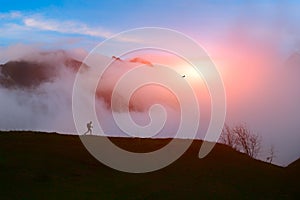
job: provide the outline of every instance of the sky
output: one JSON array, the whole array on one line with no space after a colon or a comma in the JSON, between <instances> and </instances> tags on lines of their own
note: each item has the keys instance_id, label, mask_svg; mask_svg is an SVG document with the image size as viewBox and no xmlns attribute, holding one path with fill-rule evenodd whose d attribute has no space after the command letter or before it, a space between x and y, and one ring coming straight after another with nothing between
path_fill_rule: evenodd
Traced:
<instances>
[{"instance_id":1,"label":"sky","mask_svg":"<svg viewBox=\"0 0 300 200\"><path fill-rule=\"evenodd\" d=\"M36 55L39 50L54 50L61 49L69 51L81 59L99 43L120 32L135 28L148 27L161 27L178 31L192 38L205 49L215 63L223 78L227 100L227 111L226 122L232 125L245 122L253 131L262 135L265 142L265 148L274 145L278 152L277 162L284 165L296 159L300 156L299 144L300 140L298 122L300 110L298 103L300 98L298 75L300 70L285 64L290 57L300 51L300 1L194 1L190 0L182 1L177 0L171 1L85 1L81 0L51 1L14 1L2 0L0 10L0 64L16 59L28 54ZM5 90L1 91L4 99L2 105L9 105L17 99L15 94ZM57 85L43 87L50 91L54 91L56 87L61 89L57 96L66 93L67 88L61 88ZM24 110L16 103L19 110L16 114L21 122L25 115L21 111L31 112L28 107ZM30 121L26 124L21 123L15 128L30 128ZM124 38L118 42L131 44L136 41ZM34 102L38 101L30 96L23 97ZM2 112L8 112L6 106L2 106ZM4 119L2 126L6 120L10 123L11 119ZM299 66L300 61L296 60L296 66ZM46 96L40 99L50 99ZM51 104L50 109L57 104ZM68 116L64 112L61 116ZM63 126L63 130L70 130Z\"/></svg>"},{"instance_id":2,"label":"sky","mask_svg":"<svg viewBox=\"0 0 300 200\"><path fill-rule=\"evenodd\" d=\"M1 1L0 15L1 46L5 46L13 43L43 43L50 45L64 42L66 47L83 47L88 49L92 48L95 43L119 32L134 28L152 26L174 29L182 32L198 40L203 40L204 45L211 40L221 40L231 30L239 25L251 26L255 23L258 26L271 28L279 32L278 26L293 29L300 17L297 11L297 1L286 2L274 1L262 1L247 3L243 1L206 1L133 1L128 2L116 1L44 1L40 2L32 1L7 1Z\"/></svg>"}]
</instances>

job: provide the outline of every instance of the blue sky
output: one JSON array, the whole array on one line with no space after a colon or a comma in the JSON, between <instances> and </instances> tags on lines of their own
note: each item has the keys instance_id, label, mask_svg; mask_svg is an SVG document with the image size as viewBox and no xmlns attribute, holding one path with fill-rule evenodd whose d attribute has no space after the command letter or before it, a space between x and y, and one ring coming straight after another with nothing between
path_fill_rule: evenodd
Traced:
<instances>
[{"instance_id":1,"label":"blue sky","mask_svg":"<svg viewBox=\"0 0 300 200\"><path fill-rule=\"evenodd\" d=\"M281 19L288 27L293 27L300 19L298 12L299 3L293 1L282 3L275 1L262 1L247 3L243 1L205 1L121 1L114 0L110 1L86 1L82 0L48 1L11 1L6 0L1 1L0 16L0 46L6 46L17 43L22 43L27 44L36 43L53 46L60 44L62 48L82 47L88 49L92 48L95 44L121 31L139 27L150 26L169 28L177 30L197 39L207 39L211 40L220 38L226 32L238 24L243 23L247 26L254 23L269 27L276 22L280 23Z\"/></svg>"}]
</instances>

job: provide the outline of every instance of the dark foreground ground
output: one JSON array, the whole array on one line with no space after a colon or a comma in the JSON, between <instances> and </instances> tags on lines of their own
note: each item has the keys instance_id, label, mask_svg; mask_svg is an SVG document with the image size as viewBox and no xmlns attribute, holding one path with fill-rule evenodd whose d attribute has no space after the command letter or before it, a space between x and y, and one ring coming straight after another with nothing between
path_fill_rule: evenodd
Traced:
<instances>
[{"instance_id":1,"label":"dark foreground ground","mask_svg":"<svg viewBox=\"0 0 300 200\"><path fill-rule=\"evenodd\" d=\"M98 162L86 151L78 137L46 133L18 132L1 132L0 137L0 199L300 199L300 186L299 182L300 174L300 164L299 160L284 168L254 160L223 145L216 145L212 152L203 159L198 159L197 154L202 141L194 141L191 147L181 158L171 165L159 171L143 174L132 174L116 171ZM114 138L113 142L123 147L137 152L156 149L166 144L168 140Z\"/></svg>"}]
</instances>

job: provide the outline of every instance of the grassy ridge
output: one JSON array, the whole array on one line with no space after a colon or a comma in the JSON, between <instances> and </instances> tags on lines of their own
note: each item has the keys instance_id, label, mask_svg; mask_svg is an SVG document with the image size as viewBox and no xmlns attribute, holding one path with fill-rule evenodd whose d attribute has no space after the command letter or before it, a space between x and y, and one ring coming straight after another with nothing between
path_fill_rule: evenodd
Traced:
<instances>
[{"instance_id":1,"label":"grassy ridge","mask_svg":"<svg viewBox=\"0 0 300 200\"><path fill-rule=\"evenodd\" d=\"M7 199L201 199L216 198L229 199L251 199L255 198L262 199L296 199L300 197L299 176L299 162L295 162L289 167L283 168L252 159L245 155L234 151L226 146L218 144L208 156L203 159L198 159L197 154L202 141L194 141L188 151L179 159L168 167L155 172L143 174L132 174L116 171L98 162L88 153L77 136L27 132L2 132L0 136L0 199ZM169 139L144 139L112 138L111 140L123 148L138 152L157 149L168 143Z\"/></svg>"}]
</instances>

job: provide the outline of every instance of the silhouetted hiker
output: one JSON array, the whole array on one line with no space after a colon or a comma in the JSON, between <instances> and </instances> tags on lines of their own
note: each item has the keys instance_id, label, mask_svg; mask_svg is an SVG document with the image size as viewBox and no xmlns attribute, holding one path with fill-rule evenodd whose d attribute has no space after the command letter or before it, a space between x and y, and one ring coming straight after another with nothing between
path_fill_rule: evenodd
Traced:
<instances>
[{"instance_id":1,"label":"silhouetted hiker","mask_svg":"<svg viewBox=\"0 0 300 200\"><path fill-rule=\"evenodd\" d=\"M86 135L87 133L91 133L89 134L92 135L92 131L93 125L92 127L92 122L91 120L88 124L87 122L87 128L88 130L83 134Z\"/></svg>"}]
</instances>

